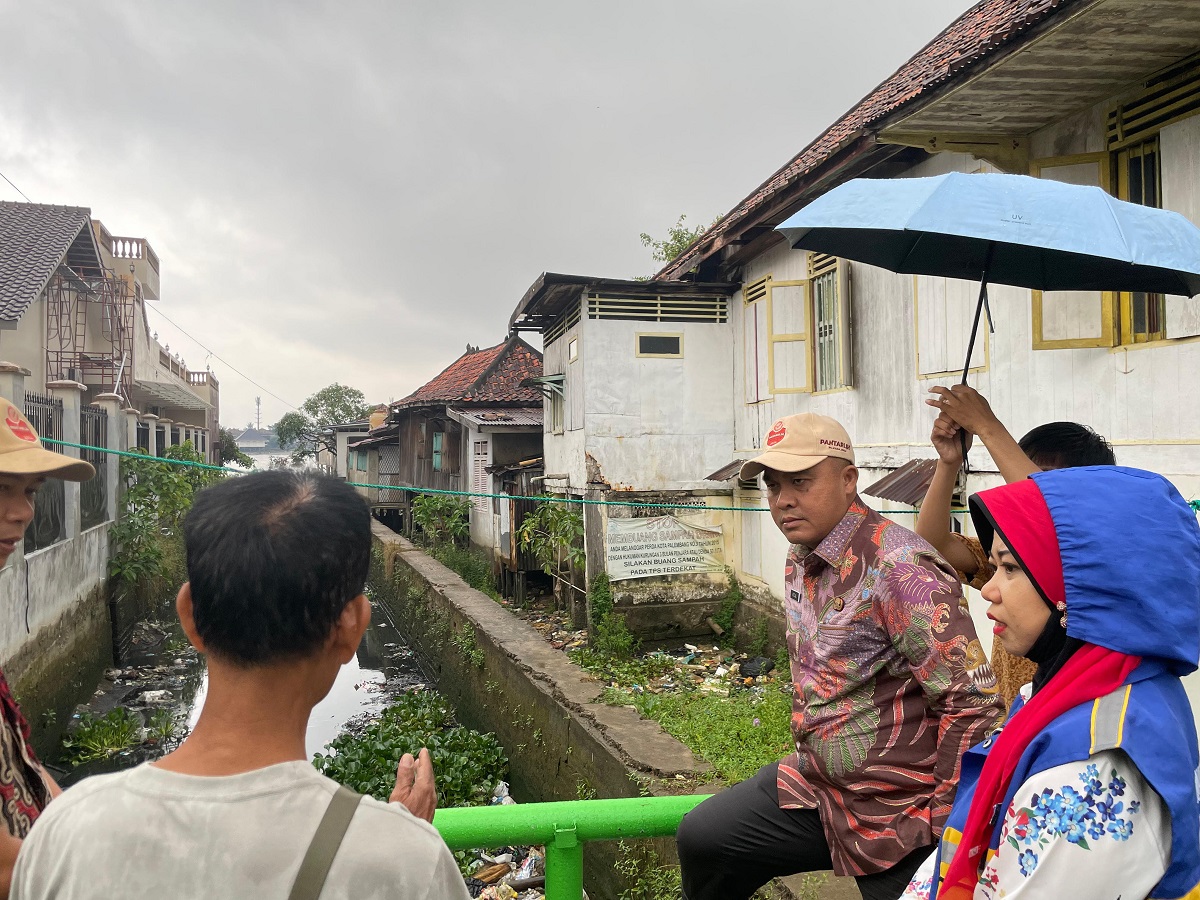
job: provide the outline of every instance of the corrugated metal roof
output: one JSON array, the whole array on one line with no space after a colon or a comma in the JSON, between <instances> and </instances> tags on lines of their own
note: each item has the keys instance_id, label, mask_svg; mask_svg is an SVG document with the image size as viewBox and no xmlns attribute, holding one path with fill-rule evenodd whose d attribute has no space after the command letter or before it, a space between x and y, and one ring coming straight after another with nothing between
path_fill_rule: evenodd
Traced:
<instances>
[{"instance_id":1,"label":"corrugated metal roof","mask_svg":"<svg viewBox=\"0 0 1200 900\"><path fill-rule=\"evenodd\" d=\"M918 506L927 492L936 470L937 459L920 459L910 461L864 489L863 493L882 499L898 502L913 506Z\"/></svg>"},{"instance_id":2,"label":"corrugated metal roof","mask_svg":"<svg viewBox=\"0 0 1200 900\"><path fill-rule=\"evenodd\" d=\"M736 477L740 469L744 462L742 459L736 459L711 474L704 476L703 480L710 481L726 481Z\"/></svg>"},{"instance_id":3,"label":"corrugated metal roof","mask_svg":"<svg viewBox=\"0 0 1200 900\"><path fill-rule=\"evenodd\" d=\"M543 406L533 407L507 408L467 408L451 407L447 410L462 422L478 427L491 427L541 426L543 422Z\"/></svg>"}]
</instances>

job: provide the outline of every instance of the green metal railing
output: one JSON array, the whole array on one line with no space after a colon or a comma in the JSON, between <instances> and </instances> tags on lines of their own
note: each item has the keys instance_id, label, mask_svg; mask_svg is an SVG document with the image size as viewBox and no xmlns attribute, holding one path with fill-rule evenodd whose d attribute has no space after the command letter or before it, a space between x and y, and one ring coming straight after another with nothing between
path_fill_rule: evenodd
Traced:
<instances>
[{"instance_id":1,"label":"green metal railing","mask_svg":"<svg viewBox=\"0 0 1200 900\"><path fill-rule=\"evenodd\" d=\"M643 838L674 835L685 814L710 795L677 796L552 802L437 810L433 823L451 850L461 850L513 846L544 845L546 852L545 900L581 900L583 888L583 844L588 841Z\"/></svg>"}]
</instances>

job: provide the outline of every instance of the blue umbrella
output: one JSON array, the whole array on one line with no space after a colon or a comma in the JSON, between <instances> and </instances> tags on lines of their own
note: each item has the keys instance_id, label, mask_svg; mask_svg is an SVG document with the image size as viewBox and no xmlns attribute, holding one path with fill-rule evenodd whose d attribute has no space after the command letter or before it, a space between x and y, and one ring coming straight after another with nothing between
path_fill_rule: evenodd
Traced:
<instances>
[{"instance_id":1,"label":"blue umbrella","mask_svg":"<svg viewBox=\"0 0 1200 900\"><path fill-rule=\"evenodd\" d=\"M993 282L1040 290L1094 290L1154 292L1192 296L1200 292L1200 230L1180 214L1117 200L1101 189L1017 175L952 173L936 177L897 179L855 179L830 190L777 227L793 247L846 258L899 272L978 280L981 287L962 379L965 384L981 312L987 307L987 283Z\"/></svg>"}]
</instances>

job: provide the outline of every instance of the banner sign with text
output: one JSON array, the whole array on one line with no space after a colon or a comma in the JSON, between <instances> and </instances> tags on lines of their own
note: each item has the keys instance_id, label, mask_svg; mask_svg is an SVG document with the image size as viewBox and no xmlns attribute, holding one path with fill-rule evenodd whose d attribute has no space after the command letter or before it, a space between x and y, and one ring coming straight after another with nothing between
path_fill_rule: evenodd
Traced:
<instances>
[{"instance_id":1,"label":"banner sign with text","mask_svg":"<svg viewBox=\"0 0 1200 900\"><path fill-rule=\"evenodd\" d=\"M611 581L680 574L723 572L724 568L721 527L701 527L687 524L672 516L640 519L609 519L607 534L607 571Z\"/></svg>"}]
</instances>

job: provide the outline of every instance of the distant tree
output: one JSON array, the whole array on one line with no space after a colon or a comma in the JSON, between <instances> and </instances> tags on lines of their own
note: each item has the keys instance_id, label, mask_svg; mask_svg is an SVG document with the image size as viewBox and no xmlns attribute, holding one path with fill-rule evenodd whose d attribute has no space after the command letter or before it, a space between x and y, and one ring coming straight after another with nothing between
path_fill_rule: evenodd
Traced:
<instances>
[{"instance_id":1,"label":"distant tree","mask_svg":"<svg viewBox=\"0 0 1200 900\"><path fill-rule=\"evenodd\" d=\"M252 468L256 464L253 459L238 448L235 435L231 430L224 428L219 429L218 452L218 459L220 464L236 463L246 468Z\"/></svg>"},{"instance_id":2,"label":"distant tree","mask_svg":"<svg viewBox=\"0 0 1200 900\"><path fill-rule=\"evenodd\" d=\"M357 389L335 383L317 392L305 400L299 411L289 412L279 419L274 428L281 449L291 449L293 461L298 462L315 455L323 449L336 453L336 443L332 435L321 433L325 427L363 419L369 414L371 407L365 400L365 395Z\"/></svg>"},{"instance_id":3,"label":"distant tree","mask_svg":"<svg viewBox=\"0 0 1200 900\"><path fill-rule=\"evenodd\" d=\"M686 215L680 215L675 224L669 228L665 239L656 239L646 233L639 234L643 246L650 248L653 260L661 265L665 265L673 261L680 255L698 238L719 221L720 216L707 226L701 225L690 228L686 226Z\"/></svg>"}]
</instances>

